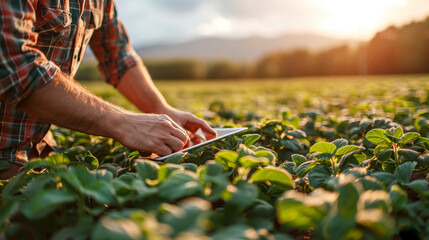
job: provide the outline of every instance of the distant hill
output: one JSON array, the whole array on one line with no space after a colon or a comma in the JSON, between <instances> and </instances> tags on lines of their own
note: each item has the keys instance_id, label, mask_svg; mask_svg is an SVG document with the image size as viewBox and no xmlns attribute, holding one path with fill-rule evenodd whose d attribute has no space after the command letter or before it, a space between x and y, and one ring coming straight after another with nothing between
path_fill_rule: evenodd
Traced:
<instances>
[{"instance_id":1,"label":"distant hill","mask_svg":"<svg viewBox=\"0 0 429 240\"><path fill-rule=\"evenodd\" d=\"M253 37L237 39L217 38L204 38L179 44L163 45L155 45L135 49L145 60L181 58L189 58L203 60L209 60L220 59L245 62L258 60L265 55L277 51L289 51L294 49L303 48L312 51L317 51L344 44L356 45L359 42L355 40L343 40L327 37L315 35L284 35L279 37L271 38Z\"/></svg>"}]
</instances>

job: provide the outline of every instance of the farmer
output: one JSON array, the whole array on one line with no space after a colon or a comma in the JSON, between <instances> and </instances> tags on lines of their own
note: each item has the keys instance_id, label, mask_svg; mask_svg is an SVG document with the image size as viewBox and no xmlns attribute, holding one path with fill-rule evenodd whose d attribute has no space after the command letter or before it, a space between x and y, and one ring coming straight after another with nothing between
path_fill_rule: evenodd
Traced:
<instances>
[{"instance_id":1,"label":"farmer","mask_svg":"<svg viewBox=\"0 0 429 240\"><path fill-rule=\"evenodd\" d=\"M190 143L189 132L193 133L200 128L211 137L217 135L206 122L189 113L170 107L155 86L146 68L131 46L127 33L117 14L114 0L1 0L0 6L0 161L9 161L11 167L0 171L0 179L6 179L17 174L24 163L35 157L45 157L55 143L49 130L51 124L90 134L114 138L128 148L165 155L180 150ZM145 114L130 112L109 103L89 92L73 79L88 44L99 61L99 67L106 81L114 86Z\"/></svg>"}]
</instances>

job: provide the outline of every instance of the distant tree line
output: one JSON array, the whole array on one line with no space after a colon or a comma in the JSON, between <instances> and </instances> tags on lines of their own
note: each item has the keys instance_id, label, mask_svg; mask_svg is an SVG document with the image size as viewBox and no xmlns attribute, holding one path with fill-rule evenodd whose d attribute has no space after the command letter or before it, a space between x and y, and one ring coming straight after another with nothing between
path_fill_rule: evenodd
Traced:
<instances>
[{"instance_id":1,"label":"distant tree line","mask_svg":"<svg viewBox=\"0 0 429 240\"><path fill-rule=\"evenodd\" d=\"M194 60L145 61L146 66L154 79L222 79L245 78L276 78L304 76L344 75L377 74L412 74L429 73L429 17L422 21L413 22L400 27L392 26L376 34L370 41L355 47L345 45L334 47L330 49L315 53L304 49L282 52L277 52L269 54L253 64L244 64L227 61L205 62ZM88 80L101 78L94 64L84 64L80 69L76 77L79 80Z\"/></svg>"}]
</instances>

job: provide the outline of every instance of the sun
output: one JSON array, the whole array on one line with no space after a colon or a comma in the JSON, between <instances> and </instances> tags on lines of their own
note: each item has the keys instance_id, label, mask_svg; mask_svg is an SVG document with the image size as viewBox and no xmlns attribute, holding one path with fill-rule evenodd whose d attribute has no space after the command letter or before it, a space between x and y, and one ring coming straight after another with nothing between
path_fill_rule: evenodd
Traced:
<instances>
[{"instance_id":1,"label":"sun","mask_svg":"<svg viewBox=\"0 0 429 240\"><path fill-rule=\"evenodd\" d=\"M359 38L363 39L371 36L375 32L381 29L385 24L385 18L388 10L393 7L399 7L405 5L407 1L405 0L326 0L322 1L314 1L318 9L324 13L324 19L317 23L317 27L320 32L344 38Z\"/></svg>"}]
</instances>

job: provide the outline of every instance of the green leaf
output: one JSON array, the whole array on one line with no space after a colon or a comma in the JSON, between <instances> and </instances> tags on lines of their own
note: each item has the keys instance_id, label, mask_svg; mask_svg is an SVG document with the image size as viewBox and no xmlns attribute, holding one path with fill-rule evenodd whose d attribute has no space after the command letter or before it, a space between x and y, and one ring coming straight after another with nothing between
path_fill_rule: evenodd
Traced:
<instances>
[{"instance_id":1,"label":"green leaf","mask_svg":"<svg viewBox=\"0 0 429 240\"><path fill-rule=\"evenodd\" d=\"M52 238L50 239L60 240L76 239L74 240L83 239L89 239L90 236L93 229L94 220L91 216L86 216L79 219L76 225L66 227L56 232Z\"/></svg>"},{"instance_id":2,"label":"green leaf","mask_svg":"<svg viewBox=\"0 0 429 240\"><path fill-rule=\"evenodd\" d=\"M164 162L164 163L168 163L179 164L183 158L183 157L187 155L187 152L179 152L167 158Z\"/></svg>"},{"instance_id":3,"label":"green leaf","mask_svg":"<svg viewBox=\"0 0 429 240\"><path fill-rule=\"evenodd\" d=\"M332 142L337 148L338 149L339 149L347 145L348 143L349 142L345 139L342 138L338 139L337 139Z\"/></svg>"},{"instance_id":4,"label":"green leaf","mask_svg":"<svg viewBox=\"0 0 429 240\"><path fill-rule=\"evenodd\" d=\"M401 189L398 185L393 185L390 189L389 193L391 201L392 201L393 211L396 212L404 208L407 203L408 199L408 196L406 192Z\"/></svg>"},{"instance_id":5,"label":"green leaf","mask_svg":"<svg viewBox=\"0 0 429 240\"><path fill-rule=\"evenodd\" d=\"M121 217L117 217L113 218L107 216L103 216L98 222L94 230L93 230L91 239L98 239L121 240L128 240L143 239L143 232L139 225L135 222L130 219ZM152 222L155 224L152 219L151 223Z\"/></svg>"},{"instance_id":6,"label":"green leaf","mask_svg":"<svg viewBox=\"0 0 429 240\"><path fill-rule=\"evenodd\" d=\"M264 182L268 181L270 182L277 187L283 190L292 189L294 186L292 177L289 172L281 168L273 167L268 167L270 168L266 168L258 170L254 173L252 174L251 179L252 182Z\"/></svg>"},{"instance_id":7,"label":"green leaf","mask_svg":"<svg viewBox=\"0 0 429 240\"><path fill-rule=\"evenodd\" d=\"M303 163L307 161L306 157L302 155L298 154L293 154L292 157L292 159L296 166L300 166Z\"/></svg>"},{"instance_id":8,"label":"green leaf","mask_svg":"<svg viewBox=\"0 0 429 240\"><path fill-rule=\"evenodd\" d=\"M336 151L336 155L339 156L340 156L356 151L360 151L360 148L358 146L352 145L348 145L343 147L342 147Z\"/></svg>"},{"instance_id":9,"label":"green leaf","mask_svg":"<svg viewBox=\"0 0 429 240\"><path fill-rule=\"evenodd\" d=\"M419 143L415 144L423 148L428 151L429 151L429 138L420 137L418 142Z\"/></svg>"},{"instance_id":10,"label":"green leaf","mask_svg":"<svg viewBox=\"0 0 429 240\"><path fill-rule=\"evenodd\" d=\"M408 132L410 133L407 133L400 138L399 144L403 145L415 140L420 137L420 134L418 133L412 132Z\"/></svg>"},{"instance_id":11,"label":"green leaf","mask_svg":"<svg viewBox=\"0 0 429 240\"><path fill-rule=\"evenodd\" d=\"M336 197L332 194L323 190L322 189L321 199L317 196L314 197L311 195L316 194L320 190L316 190L308 196L306 196L302 193L294 191L287 191L277 200L276 204L277 216L280 223L285 225L292 229L305 230L317 226L323 219L325 215L325 211L322 210L328 206L323 206L330 203L324 202L325 199L331 198L335 201ZM319 208L319 207L314 205L315 202L319 205L324 207Z\"/></svg>"},{"instance_id":12,"label":"green leaf","mask_svg":"<svg viewBox=\"0 0 429 240\"><path fill-rule=\"evenodd\" d=\"M19 207L20 203L17 199L10 199L12 200L2 201L2 203L0 206L0 227L3 227L4 223L10 219L17 211Z\"/></svg>"},{"instance_id":13,"label":"green leaf","mask_svg":"<svg viewBox=\"0 0 429 240\"><path fill-rule=\"evenodd\" d=\"M280 141L282 145L285 149L289 149L297 152L302 150L303 148L302 144L297 140L295 139L282 139Z\"/></svg>"},{"instance_id":14,"label":"green leaf","mask_svg":"<svg viewBox=\"0 0 429 240\"><path fill-rule=\"evenodd\" d=\"M393 183L396 181L396 176L391 173L387 172L383 172L379 171L381 172L375 172L371 174L374 177L384 185L386 189Z\"/></svg>"},{"instance_id":15,"label":"green leaf","mask_svg":"<svg viewBox=\"0 0 429 240\"><path fill-rule=\"evenodd\" d=\"M409 149L399 149L398 152L399 155L403 157L407 160L409 161L413 161L417 160L417 159L420 155L420 153L416 151Z\"/></svg>"},{"instance_id":16,"label":"green leaf","mask_svg":"<svg viewBox=\"0 0 429 240\"><path fill-rule=\"evenodd\" d=\"M269 164L272 165L276 165L277 161L277 157L274 151L273 151L269 149L259 148L255 150L255 152L257 157L262 158L260 157L267 158L269 160Z\"/></svg>"},{"instance_id":17,"label":"green leaf","mask_svg":"<svg viewBox=\"0 0 429 240\"><path fill-rule=\"evenodd\" d=\"M237 160L239 156L240 155L236 152L227 150L223 150L219 152L218 152L215 157L215 161L216 161L222 164L225 170L228 170L231 166L232 168L237 167Z\"/></svg>"},{"instance_id":18,"label":"green leaf","mask_svg":"<svg viewBox=\"0 0 429 240\"><path fill-rule=\"evenodd\" d=\"M403 183L407 183L410 181L412 173L414 169L417 164L417 162L405 162L397 167L394 173L394 175L398 181L400 181Z\"/></svg>"},{"instance_id":19,"label":"green leaf","mask_svg":"<svg viewBox=\"0 0 429 240\"><path fill-rule=\"evenodd\" d=\"M320 165L315 167L308 172L308 177L310 185L315 188L321 187L324 182L329 178L332 176L332 170L328 166L322 165Z\"/></svg>"},{"instance_id":20,"label":"green leaf","mask_svg":"<svg viewBox=\"0 0 429 240\"><path fill-rule=\"evenodd\" d=\"M304 138L306 138L306 133L304 131L300 130L296 130L292 131L286 132L287 135L292 136L295 138L299 139Z\"/></svg>"},{"instance_id":21,"label":"green leaf","mask_svg":"<svg viewBox=\"0 0 429 240\"><path fill-rule=\"evenodd\" d=\"M63 204L72 202L76 201L77 197L75 194L66 192L56 189L45 189L37 194L34 198L29 201L24 203L22 208L22 212L27 218L32 219L39 219L44 217L63 205Z\"/></svg>"},{"instance_id":22,"label":"green leaf","mask_svg":"<svg viewBox=\"0 0 429 240\"><path fill-rule=\"evenodd\" d=\"M46 158L46 162L47 162L55 166L61 165L65 165L69 163L70 162L68 158L61 154L55 154L51 155Z\"/></svg>"},{"instance_id":23,"label":"green leaf","mask_svg":"<svg viewBox=\"0 0 429 240\"><path fill-rule=\"evenodd\" d=\"M359 193L355 187L352 183L348 183L339 187L339 194L337 206L338 206L338 213L341 217L348 218L353 218L356 216L357 212L357 203L359 199Z\"/></svg>"},{"instance_id":24,"label":"green leaf","mask_svg":"<svg viewBox=\"0 0 429 240\"><path fill-rule=\"evenodd\" d=\"M181 166L182 166L187 170L194 172L196 172L198 168L198 166L196 164L192 163L182 163Z\"/></svg>"},{"instance_id":25,"label":"green leaf","mask_svg":"<svg viewBox=\"0 0 429 240\"><path fill-rule=\"evenodd\" d=\"M391 200L388 192L381 190L369 190L360 194L359 201L358 205L367 209L375 208L380 209L387 214L390 213L391 209Z\"/></svg>"},{"instance_id":26,"label":"green leaf","mask_svg":"<svg viewBox=\"0 0 429 240\"><path fill-rule=\"evenodd\" d=\"M158 171L158 175L157 178L159 181L160 182L164 181L169 175L175 171L180 170L184 170L186 169L182 166L177 164L168 163L163 165L162 165Z\"/></svg>"},{"instance_id":27,"label":"green leaf","mask_svg":"<svg viewBox=\"0 0 429 240\"><path fill-rule=\"evenodd\" d=\"M383 145L378 145L375 149L373 153L375 155L379 155L377 154L383 151L385 151L389 149L392 149L392 146L391 145L387 145L381 144Z\"/></svg>"},{"instance_id":28,"label":"green leaf","mask_svg":"<svg viewBox=\"0 0 429 240\"><path fill-rule=\"evenodd\" d=\"M3 170L9 169L10 165L10 163L8 161L4 160L0 160L0 171Z\"/></svg>"},{"instance_id":29,"label":"green leaf","mask_svg":"<svg viewBox=\"0 0 429 240\"><path fill-rule=\"evenodd\" d=\"M318 152L322 153L333 154L337 148L334 144L325 142L321 142L314 144L310 149L310 153Z\"/></svg>"},{"instance_id":30,"label":"green leaf","mask_svg":"<svg viewBox=\"0 0 429 240\"><path fill-rule=\"evenodd\" d=\"M395 138L401 139L404 134L403 129L400 127L398 127L394 130L393 135Z\"/></svg>"},{"instance_id":31,"label":"green leaf","mask_svg":"<svg viewBox=\"0 0 429 240\"><path fill-rule=\"evenodd\" d=\"M226 188L226 191L222 194L222 198L229 203L231 203L237 206L239 206L243 208L246 208L252 205L257 198L258 196L259 191L257 187L253 184L251 184L246 181L241 181L237 182L236 186L230 185Z\"/></svg>"},{"instance_id":32,"label":"green leaf","mask_svg":"<svg viewBox=\"0 0 429 240\"><path fill-rule=\"evenodd\" d=\"M211 235L209 239L217 240L236 239L258 239L258 234L255 229L249 227L245 225L239 224L235 224L237 225L234 225L223 228Z\"/></svg>"},{"instance_id":33,"label":"green leaf","mask_svg":"<svg viewBox=\"0 0 429 240\"><path fill-rule=\"evenodd\" d=\"M391 239L395 231L394 227L395 225L394 221L387 215L383 213L383 211L379 209L367 209L359 212L356 218L356 222L365 229L374 234L370 236L378 236L378 239Z\"/></svg>"},{"instance_id":34,"label":"green leaf","mask_svg":"<svg viewBox=\"0 0 429 240\"><path fill-rule=\"evenodd\" d=\"M267 158L263 157L254 157L250 155L246 155L248 156L241 157L239 160L240 164L244 167L247 168L251 168L262 165L266 165L270 162L269 161Z\"/></svg>"},{"instance_id":35,"label":"green leaf","mask_svg":"<svg viewBox=\"0 0 429 240\"><path fill-rule=\"evenodd\" d=\"M245 135L244 138L243 143L248 147L249 147L255 143L260 137L260 135L258 134L247 134L249 135Z\"/></svg>"},{"instance_id":36,"label":"green leaf","mask_svg":"<svg viewBox=\"0 0 429 240\"><path fill-rule=\"evenodd\" d=\"M365 138L372 143L376 145L384 144L388 144L392 142L391 141L385 134L385 131L382 129L373 129L366 134Z\"/></svg>"},{"instance_id":37,"label":"green leaf","mask_svg":"<svg viewBox=\"0 0 429 240\"><path fill-rule=\"evenodd\" d=\"M153 180L157 179L158 177L158 170L160 169L159 165L155 163L152 161L146 160L142 160L140 159L136 161L135 166L136 169L138 174L142 180L148 179Z\"/></svg>"},{"instance_id":38,"label":"green leaf","mask_svg":"<svg viewBox=\"0 0 429 240\"><path fill-rule=\"evenodd\" d=\"M176 171L171 174L168 178L159 185L159 196L170 201L173 201L182 197L195 195L202 192L202 184L198 180L198 176L193 172L188 171L184 170L185 171Z\"/></svg>"}]
</instances>

